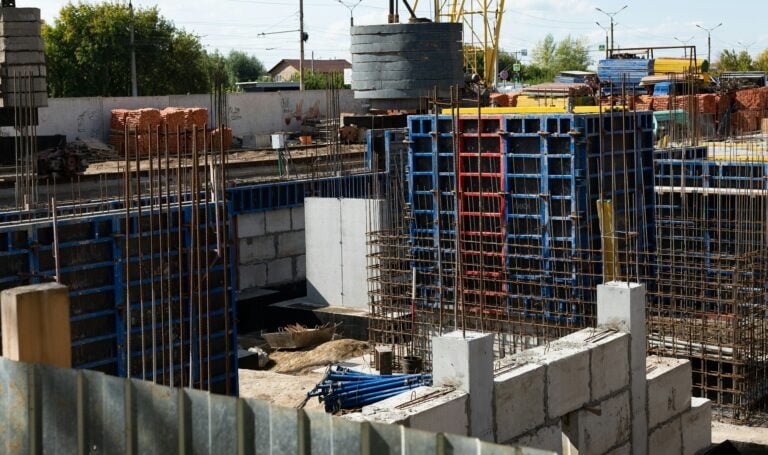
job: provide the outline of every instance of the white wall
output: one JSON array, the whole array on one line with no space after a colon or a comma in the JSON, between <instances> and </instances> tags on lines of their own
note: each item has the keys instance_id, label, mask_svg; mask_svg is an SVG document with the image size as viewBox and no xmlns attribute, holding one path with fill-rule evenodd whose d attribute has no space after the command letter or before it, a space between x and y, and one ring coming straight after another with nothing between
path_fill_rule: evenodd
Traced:
<instances>
[{"instance_id":1,"label":"white wall","mask_svg":"<svg viewBox=\"0 0 768 455\"><path fill-rule=\"evenodd\" d=\"M298 131L304 119L309 118L326 117L326 93L325 90L293 91L266 93L228 93L228 122L235 136L243 138L245 146L265 145L269 134L278 131ZM206 94L146 97L123 97L107 98L95 97L73 98L49 98L48 107L40 109L40 124L37 131L38 135L65 134L69 141L79 137L93 137L106 141L108 137L111 109L120 109L180 107L206 107L211 114L211 96ZM351 90L340 90L340 112L363 113L362 103L354 98ZM0 135L11 135L12 131L8 128L2 128Z\"/></svg>"}]
</instances>

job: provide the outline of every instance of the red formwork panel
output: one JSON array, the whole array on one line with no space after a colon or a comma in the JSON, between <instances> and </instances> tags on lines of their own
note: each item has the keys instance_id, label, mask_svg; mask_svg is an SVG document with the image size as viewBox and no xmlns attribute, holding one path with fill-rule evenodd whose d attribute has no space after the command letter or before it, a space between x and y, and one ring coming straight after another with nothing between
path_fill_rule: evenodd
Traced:
<instances>
[{"instance_id":1,"label":"red formwork panel","mask_svg":"<svg viewBox=\"0 0 768 455\"><path fill-rule=\"evenodd\" d=\"M506 277L505 259L506 255L505 196L505 170L503 116L480 116L465 115L458 118L459 139L458 144L457 194L458 204L458 250L461 261L463 281L463 303L468 306L470 311L479 314L498 314L503 311L505 294L503 284Z\"/></svg>"}]
</instances>

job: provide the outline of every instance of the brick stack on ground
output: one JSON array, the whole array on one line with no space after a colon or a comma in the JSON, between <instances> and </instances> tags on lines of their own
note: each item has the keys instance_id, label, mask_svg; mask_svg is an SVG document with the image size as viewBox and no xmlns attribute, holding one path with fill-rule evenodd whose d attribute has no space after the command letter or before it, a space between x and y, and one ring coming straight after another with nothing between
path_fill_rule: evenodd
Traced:
<instances>
[{"instance_id":1,"label":"brick stack on ground","mask_svg":"<svg viewBox=\"0 0 768 455\"><path fill-rule=\"evenodd\" d=\"M17 107L26 107L35 108L47 106L48 102L44 50L41 32L40 10L36 8L0 8L0 108Z\"/></svg>"},{"instance_id":2,"label":"brick stack on ground","mask_svg":"<svg viewBox=\"0 0 768 455\"><path fill-rule=\"evenodd\" d=\"M160 137L159 150L164 150L167 142L168 151L171 153L191 151L194 145L198 150L202 150L204 145L209 149L218 150L221 146L220 142L223 136L225 150L232 145L232 132L230 128L224 128L222 133L221 128L208 129L208 110L204 108L187 108L169 107L162 110L148 108L131 110L123 109L114 109L111 114L109 143L123 155L125 148L125 132L127 127L131 136L129 146L133 152L136 143L140 155L147 155L150 146L155 150L158 146L155 142L159 131ZM153 144L149 144L150 130L152 137Z\"/></svg>"}]
</instances>

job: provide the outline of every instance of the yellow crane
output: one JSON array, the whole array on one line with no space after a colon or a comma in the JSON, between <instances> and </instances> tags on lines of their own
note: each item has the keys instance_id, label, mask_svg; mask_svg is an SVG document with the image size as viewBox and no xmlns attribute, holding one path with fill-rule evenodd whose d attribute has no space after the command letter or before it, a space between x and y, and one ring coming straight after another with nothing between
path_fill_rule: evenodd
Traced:
<instances>
[{"instance_id":1,"label":"yellow crane","mask_svg":"<svg viewBox=\"0 0 768 455\"><path fill-rule=\"evenodd\" d=\"M464 52L465 66L473 73L480 75L485 84L495 86L498 74L497 59L499 48L499 40L504 8L505 0L432 0L431 8L434 22L443 22L462 23L464 30ZM419 4L419 0L414 0L413 8L414 12Z\"/></svg>"}]
</instances>

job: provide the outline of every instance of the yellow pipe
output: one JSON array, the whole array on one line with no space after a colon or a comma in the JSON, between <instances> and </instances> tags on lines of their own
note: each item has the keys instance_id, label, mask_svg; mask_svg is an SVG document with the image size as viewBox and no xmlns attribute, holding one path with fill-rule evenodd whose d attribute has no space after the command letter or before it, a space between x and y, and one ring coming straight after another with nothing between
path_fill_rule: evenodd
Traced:
<instances>
[{"instance_id":1,"label":"yellow pipe","mask_svg":"<svg viewBox=\"0 0 768 455\"><path fill-rule=\"evenodd\" d=\"M556 114L567 113L566 109L558 107L484 107L480 110L481 115L523 114L548 114L546 113ZM601 108L598 106L576 106L572 109L574 114L594 114L599 113ZM471 108L458 108L458 115L476 114L478 110L475 106ZM442 114L449 115L453 113L451 109L446 108L441 111ZM622 111L621 107L614 107L613 111ZM603 107L602 112L610 112L609 108Z\"/></svg>"}]
</instances>

